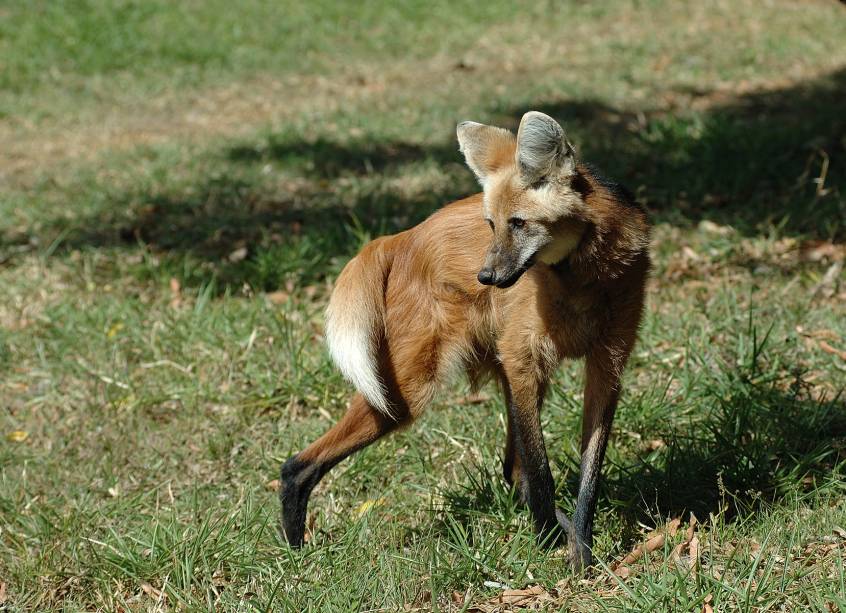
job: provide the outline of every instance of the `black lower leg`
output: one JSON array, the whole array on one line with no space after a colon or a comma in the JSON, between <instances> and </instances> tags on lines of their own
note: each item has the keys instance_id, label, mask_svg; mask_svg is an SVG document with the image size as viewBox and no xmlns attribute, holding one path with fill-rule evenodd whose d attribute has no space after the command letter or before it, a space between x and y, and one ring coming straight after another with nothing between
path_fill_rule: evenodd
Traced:
<instances>
[{"instance_id":1,"label":"black lower leg","mask_svg":"<svg viewBox=\"0 0 846 613\"><path fill-rule=\"evenodd\" d=\"M514 456L514 451L510 442L506 446L503 460L502 471L503 477L507 484L512 487L516 485L513 478L513 472L515 463Z\"/></svg>"},{"instance_id":2,"label":"black lower leg","mask_svg":"<svg viewBox=\"0 0 846 613\"><path fill-rule=\"evenodd\" d=\"M352 400L349 408L340 421L304 450L284 463L281 469L279 496L282 510L281 527L282 536L293 546L298 547L303 543L308 502L311 492L325 474L345 458L386 434L410 421L407 414L396 420L388 417L370 406L361 395L357 394Z\"/></svg>"},{"instance_id":3,"label":"black lower leg","mask_svg":"<svg viewBox=\"0 0 846 613\"><path fill-rule=\"evenodd\" d=\"M513 420L515 431L514 441L519 457L521 472L521 491L533 517L539 541L548 546L558 546L566 537L557 519L554 501L554 484L547 457L537 408L526 411L512 404Z\"/></svg>"},{"instance_id":4,"label":"black lower leg","mask_svg":"<svg viewBox=\"0 0 846 613\"><path fill-rule=\"evenodd\" d=\"M601 428L596 431L594 438L582 456L580 481L577 502L572 524L576 541L573 545L571 554L575 565L582 567L591 563L591 555L593 524L598 494L599 480L607 442L608 428Z\"/></svg>"},{"instance_id":5,"label":"black lower leg","mask_svg":"<svg viewBox=\"0 0 846 613\"><path fill-rule=\"evenodd\" d=\"M281 466L279 497L281 505L281 530L283 538L293 547L301 547L304 539L307 505L311 492L329 468L319 464L300 460L297 456L293 456Z\"/></svg>"},{"instance_id":6,"label":"black lower leg","mask_svg":"<svg viewBox=\"0 0 846 613\"><path fill-rule=\"evenodd\" d=\"M593 411L587 417L593 418L585 427L583 434L580 481L577 501L572 526L575 539L571 546L571 560L575 567L584 567L591 563L592 537L594 518L597 503L599 482L616 403L616 394L604 406L600 404L600 409Z\"/></svg>"},{"instance_id":7,"label":"black lower leg","mask_svg":"<svg viewBox=\"0 0 846 613\"><path fill-rule=\"evenodd\" d=\"M509 486L517 489L522 502L526 503L526 495L523 489L523 485L521 475L520 465L515 437L515 428L513 424L513 419L510 409L507 413L507 430L502 469L504 479Z\"/></svg>"}]
</instances>

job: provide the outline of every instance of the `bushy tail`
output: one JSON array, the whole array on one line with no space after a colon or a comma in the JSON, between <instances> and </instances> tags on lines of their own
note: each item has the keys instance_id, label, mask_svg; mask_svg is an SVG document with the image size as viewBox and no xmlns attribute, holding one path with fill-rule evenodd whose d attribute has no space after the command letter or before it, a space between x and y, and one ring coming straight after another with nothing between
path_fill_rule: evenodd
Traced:
<instances>
[{"instance_id":1,"label":"bushy tail","mask_svg":"<svg viewBox=\"0 0 846 613\"><path fill-rule=\"evenodd\" d=\"M347 264L338 278L326 312L326 340L334 361L343 374L367 400L374 408L390 416L391 410L384 383L379 374L377 354L377 344L385 328L385 284L392 260L391 255L382 246L383 240L377 240L368 245Z\"/></svg>"}]
</instances>

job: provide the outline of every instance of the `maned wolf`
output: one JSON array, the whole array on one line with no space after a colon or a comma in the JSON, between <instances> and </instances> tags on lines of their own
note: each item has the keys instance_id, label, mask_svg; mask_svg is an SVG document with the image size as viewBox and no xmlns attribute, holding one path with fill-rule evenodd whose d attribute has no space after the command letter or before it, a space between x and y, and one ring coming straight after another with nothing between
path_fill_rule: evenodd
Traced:
<instances>
[{"instance_id":1,"label":"maned wolf","mask_svg":"<svg viewBox=\"0 0 846 613\"><path fill-rule=\"evenodd\" d=\"M414 420L423 411L448 373L463 368L475 384L493 375L504 392L508 423L503 474L530 509L539 539L554 546L566 542L575 568L591 564L592 525L597 497L597 483L620 390L621 374L634 345L644 306L645 285L650 268L648 219L626 190L599 177L592 168L576 162L574 150L557 122L545 114L531 111L523 116L516 136L505 129L465 121L456 126L459 146L484 192L448 205L411 230L374 240L346 265L337 282L327 310L326 337L335 363L357 389L343 418L319 439L283 464L281 471L282 534L293 547L303 544L308 497L321 478L345 457ZM539 418L546 388L561 359L585 357L584 409L581 442L581 474L575 513L571 521L554 506L554 488Z\"/></svg>"}]
</instances>

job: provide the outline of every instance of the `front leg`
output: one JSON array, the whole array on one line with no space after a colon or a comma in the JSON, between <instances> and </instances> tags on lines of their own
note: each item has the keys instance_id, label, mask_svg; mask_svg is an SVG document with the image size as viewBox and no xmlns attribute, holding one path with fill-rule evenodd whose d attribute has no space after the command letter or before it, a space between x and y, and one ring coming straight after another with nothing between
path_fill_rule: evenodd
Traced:
<instances>
[{"instance_id":1,"label":"front leg","mask_svg":"<svg viewBox=\"0 0 846 613\"><path fill-rule=\"evenodd\" d=\"M619 396L620 376L627 352L614 354L603 348L589 354L586 360L584 403L581 444L581 470L576 508L571 525L568 530L570 537L569 545L571 562L575 568L580 569L590 565L592 561L592 531L598 493L598 483L611 428Z\"/></svg>"},{"instance_id":2,"label":"front leg","mask_svg":"<svg viewBox=\"0 0 846 613\"><path fill-rule=\"evenodd\" d=\"M523 487L523 483L521 465L521 461L517 449L517 444L515 438L515 430L510 395L506 394L506 417L507 421L506 440L503 459L503 476L508 485L517 490L521 502L525 504L527 500L527 495ZM507 383L503 382L503 387L507 387Z\"/></svg>"},{"instance_id":3,"label":"front leg","mask_svg":"<svg viewBox=\"0 0 846 613\"><path fill-rule=\"evenodd\" d=\"M511 475L519 476L518 488L532 514L538 539L548 546L555 546L561 543L565 535L561 530L556 514L554 502L554 484L547 457L540 420L540 410L542 405L544 391L543 386L530 376L514 374L508 378L507 387L509 439L514 459L519 463L515 472L513 463Z\"/></svg>"}]
</instances>

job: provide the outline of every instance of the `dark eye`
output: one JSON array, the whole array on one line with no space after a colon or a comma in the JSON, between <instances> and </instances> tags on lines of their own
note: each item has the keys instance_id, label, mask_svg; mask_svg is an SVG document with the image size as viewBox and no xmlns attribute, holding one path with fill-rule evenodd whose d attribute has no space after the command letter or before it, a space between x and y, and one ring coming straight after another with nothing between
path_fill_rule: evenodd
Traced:
<instances>
[{"instance_id":1,"label":"dark eye","mask_svg":"<svg viewBox=\"0 0 846 613\"><path fill-rule=\"evenodd\" d=\"M495 229L494 222L490 219L486 219L486 220L492 231Z\"/></svg>"},{"instance_id":2,"label":"dark eye","mask_svg":"<svg viewBox=\"0 0 846 613\"><path fill-rule=\"evenodd\" d=\"M525 224L525 220L518 218L510 218L509 220L509 224L510 224L512 228L517 229L523 228Z\"/></svg>"}]
</instances>

